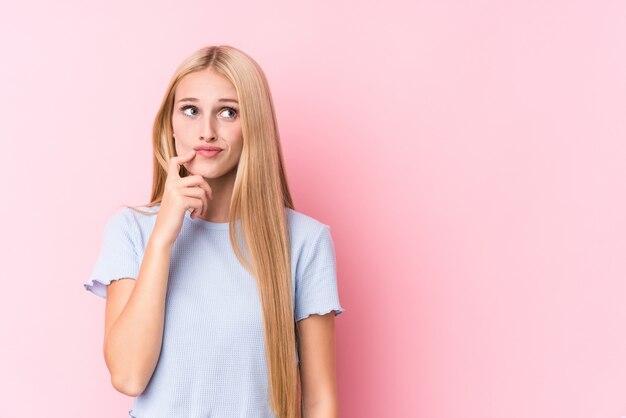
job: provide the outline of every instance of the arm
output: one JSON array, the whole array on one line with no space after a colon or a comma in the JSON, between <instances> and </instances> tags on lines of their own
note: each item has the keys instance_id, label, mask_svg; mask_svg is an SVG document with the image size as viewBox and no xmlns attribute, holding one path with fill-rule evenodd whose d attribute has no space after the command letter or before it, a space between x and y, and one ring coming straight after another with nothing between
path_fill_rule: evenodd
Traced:
<instances>
[{"instance_id":1,"label":"arm","mask_svg":"<svg viewBox=\"0 0 626 418\"><path fill-rule=\"evenodd\" d=\"M299 350L298 354L300 361L302 396L302 418L337 418L339 414L335 372L335 343L334 328L335 316L334 311L324 315L313 314L308 317L298 321L299 345Z\"/></svg>"},{"instance_id":2,"label":"arm","mask_svg":"<svg viewBox=\"0 0 626 418\"><path fill-rule=\"evenodd\" d=\"M155 369L161 349L169 265L172 245L156 239L153 235L148 241L139 272L136 280L128 279L114 281L109 284L107 290L105 321L104 352L105 361L110 373L112 384L116 390L129 396L136 396L143 392Z\"/></svg>"}]
</instances>

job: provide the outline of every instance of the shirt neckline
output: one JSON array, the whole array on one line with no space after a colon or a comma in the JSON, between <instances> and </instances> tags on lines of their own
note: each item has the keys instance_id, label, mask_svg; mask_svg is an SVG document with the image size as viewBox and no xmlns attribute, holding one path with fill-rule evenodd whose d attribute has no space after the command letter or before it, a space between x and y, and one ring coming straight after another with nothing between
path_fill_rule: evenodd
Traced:
<instances>
[{"instance_id":1,"label":"shirt neckline","mask_svg":"<svg viewBox=\"0 0 626 418\"><path fill-rule=\"evenodd\" d=\"M185 217L191 224L210 229L225 230L229 229L230 222L213 222L209 221L199 218L191 218L191 215L189 211L185 211Z\"/></svg>"}]
</instances>

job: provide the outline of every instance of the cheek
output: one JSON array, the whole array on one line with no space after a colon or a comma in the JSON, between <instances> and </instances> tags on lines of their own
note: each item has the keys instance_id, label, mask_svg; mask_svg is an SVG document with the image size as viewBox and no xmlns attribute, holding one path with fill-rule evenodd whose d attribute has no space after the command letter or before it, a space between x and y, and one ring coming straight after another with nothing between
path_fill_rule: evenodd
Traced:
<instances>
[{"instance_id":1,"label":"cheek","mask_svg":"<svg viewBox=\"0 0 626 418\"><path fill-rule=\"evenodd\" d=\"M188 125L188 120L186 120L186 117L179 113L173 113L171 119L172 127L174 132L183 131L187 130L186 126Z\"/></svg>"},{"instance_id":2,"label":"cheek","mask_svg":"<svg viewBox=\"0 0 626 418\"><path fill-rule=\"evenodd\" d=\"M233 134L232 138L235 138L234 145L236 148L241 149L243 148L243 143L244 141L242 132L241 128L238 128Z\"/></svg>"},{"instance_id":3,"label":"cheek","mask_svg":"<svg viewBox=\"0 0 626 418\"><path fill-rule=\"evenodd\" d=\"M236 155L239 156L241 155L243 147L243 141L241 140L239 140L233 144L233 150Z\"/></svg>"},{"instance_id":4,"label":"cheek","mask_svg":"<svg viewBox=\"0 0 626 418\"><path fill-rule=\"evenodd\" d=\"M227 131L229 132L224 132L224 137L227 138L228 147L232 153L239 154L243 147L243 136L240 128L234 128Z\"/></svg>"},{"instance_id":5,"label":"cheek","mask_svg":"<svg viewBox=\"0 0 626 418\"><path fill-rule=\"evenodd\" d=\"M180 136L179 132L181 131L180 127L179 126L173 118L172 121L172 134L177 134L175 135ZM179 138L175 138L174 136L174 140L176 140Z\"/></svg>"}]
</instances>

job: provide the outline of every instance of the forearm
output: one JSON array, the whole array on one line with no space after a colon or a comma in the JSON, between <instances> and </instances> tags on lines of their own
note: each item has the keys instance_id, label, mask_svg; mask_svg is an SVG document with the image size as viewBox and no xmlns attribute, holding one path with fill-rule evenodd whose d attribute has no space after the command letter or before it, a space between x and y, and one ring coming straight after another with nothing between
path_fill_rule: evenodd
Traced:
<instances>
[{"instance_id":1,"label":"forearm","mask_svg":"<svg viewBox=\"0 0 626 418\"><path fill-rule=\"evenodd\" d=\"M339 410L337 402L331 401L327 402L319 402L309 406L303 406L302 411L302 418L339 418Z\"/></svg>"},{"instance_id":2,"label":"forearm","mask_svg":"<svg viewBox=\"0 0 626 418\"><path fill-rule=\"evenodd\" d=\"M127 303L105 338L105 361L110 372L113 385L119 391L131 396L136 396L144 390L156 367L162 344L166 294L172 245L164 243L152 237L148 241L135 285Z\"/></svg>"}]
</instances>

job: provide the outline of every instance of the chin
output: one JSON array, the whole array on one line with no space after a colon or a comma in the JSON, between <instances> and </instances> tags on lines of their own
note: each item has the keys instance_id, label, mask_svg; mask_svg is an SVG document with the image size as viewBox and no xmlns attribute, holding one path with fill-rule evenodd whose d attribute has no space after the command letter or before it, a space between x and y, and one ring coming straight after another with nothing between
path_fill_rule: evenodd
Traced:
<instances>
[{"instance_id":1,"label":"chin","mask_svg":"<svg viewBox=\"0 0 626 418\"><path fill-rule=\"evenodd\" d=\"M190 168L189 172L195 175L201 175L204 177L211 177L215 176L216 167L211 167L211 164L205 164L202 162L194 162L194 163Z\"/></svg>"},{"instance_id":2,"label":"chin","mask_svg":"<svg viewBox=\"0 0 626 418\"><path fill-rule=\"evenodd\" d=\"M200 171L201 172L194 173L201 176L204 178L212 179L213 178L220 177L218 176L217 176L213 173L204 172Z\"/></svg>"}]
</instances>

